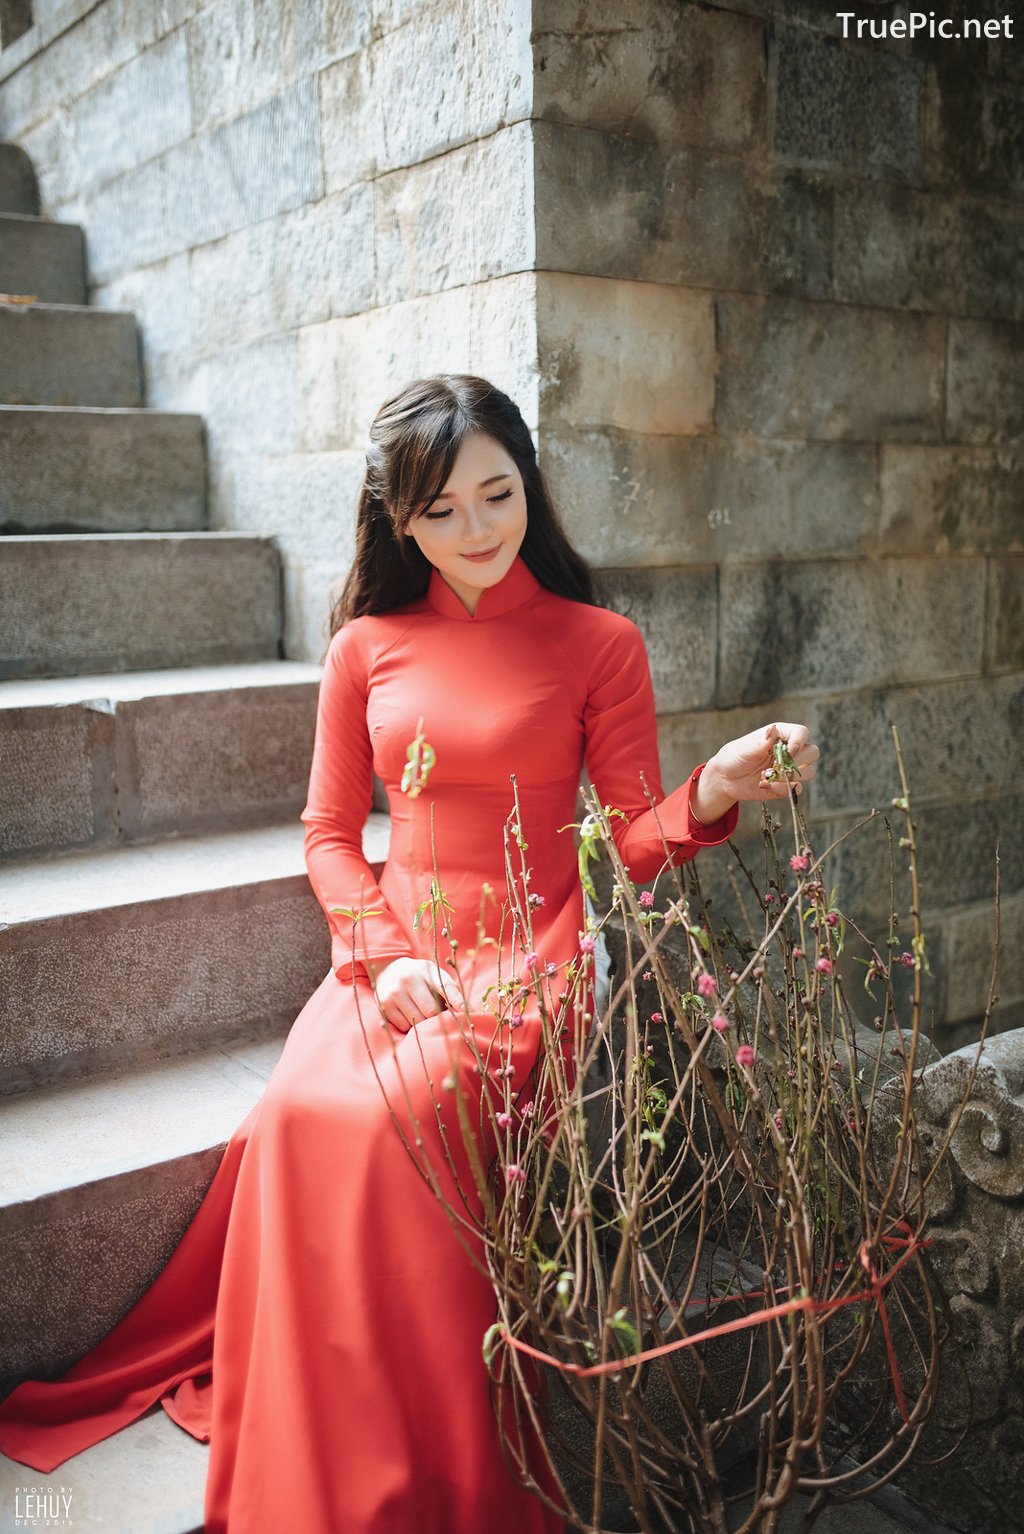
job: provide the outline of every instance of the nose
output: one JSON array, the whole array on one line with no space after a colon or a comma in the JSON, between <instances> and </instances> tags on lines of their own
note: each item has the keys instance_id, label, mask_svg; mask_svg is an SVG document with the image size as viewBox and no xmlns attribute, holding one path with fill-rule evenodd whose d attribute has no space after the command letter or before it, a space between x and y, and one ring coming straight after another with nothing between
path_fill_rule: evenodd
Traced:
<instances>
[{"instance_id":1,"label":"nose","mask_svg":"<svg viewBox=\"0 0 1024 1534\"><path fill-rule=\"evenodd\" d=\"M489 524L485 513L481 513L480 509L471 503L468 508L465 527L466 540L473 545L480 545L481 550L489 547L488 541L490 537Z\"/></svg>"}]
</instances>

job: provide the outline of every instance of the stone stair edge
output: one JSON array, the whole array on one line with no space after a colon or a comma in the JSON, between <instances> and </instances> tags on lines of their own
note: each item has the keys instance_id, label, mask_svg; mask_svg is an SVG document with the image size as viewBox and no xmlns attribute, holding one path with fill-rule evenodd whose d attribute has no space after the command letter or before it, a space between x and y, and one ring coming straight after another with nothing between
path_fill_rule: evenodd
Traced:
<instances>
[{"instance_id":1,"label":"stone stair edge","mask_svg":"<svg viewBox=\"0 0 1024 1534\"><path fill-rule=\"evenodd\" d=\"M204 895L215 891L269 884L285 879L307 879L303 853L304 823L297 818L279 824L158 838L110 847L86 847L5 860L0 871L0 933L9 939L28 925L96 911ZM372 868L382 864L386 855L391 818L383 811L372 810L363 832L363 851Z\"/></svg>"},{"instance_id":2,"label":"stone stair edge","mask_svg":"<svg viewBox=\"0 0 1024 1534\"><path fill-rule=\"evenodd\" d=\"M34 533L0 534L0 550L7 544L34 545L45 543L117 542L194 541L238 541L274 543L276 535L268 532L227 529L168 529L164 530L119 532L101 531L44 532Z\"/></svg>"},{"instance_id":3,"label":"stone stair edge","mask_svg":"<svg viewBox=\"0 0 1024 1534\"><path fill-rule=\"evenodd\" d=\"M5 1139L4 1175L0 1181L0 1225L6 1232L40 1223L55 1200L87 1196L91 1189L99 1202L116 1196L115 1181L187 1164L222 1147L263 1092L292 1023L273 1036L242 1037L230 1043L158 1057L80 1078L41 1085L3 1099L0 1113Z\"/></svg>"},{"instance_id":4,"label":"stone stair edge","mask_svg":"<svg viewBox=\"0 0 1024 1534\"><path fill-rule=\"evenodd\" d=\"M9 414L80 418L86 416L100 417L106 420L123 417L133 420L147 419L201 421L205 419L202 412L167 410L152 406L107 406L24 404L5 403L0 405L0 419L4 413ZM81 312L83 306L63 306L67 309L77 308ZM112 314L116 311L92 311Z\"/></svg>"},{"instance_id":5,"label":"stone stair edge","mask_svg":"<svg viewBox=\"0 0 1024 1534\"><path fill-rule=\"evenodd\" d=\"M105 317L109 316L138 321L137 311L99 307L94 305L61 303L34 299L30 302L14 302L0 294L0 313L27 314L40 311Z\"/></svg>"},{"instance_id":6,"label":"stone stair edge","mask_svg":"<svg viewBox=\"0 0 1024 1534\"><path fill-rule=\"evenodd\" d=\"M190 667L171 667L163 670L141 669L135 671L73 674L64 676L15 678L0 682L0 711L78 706L110 703L114 712L120 703L135 703L157 698L186 697L201 693L224 692L318 684L323 672L322 663L285 658Z\"/></svg>"}]
</instances>

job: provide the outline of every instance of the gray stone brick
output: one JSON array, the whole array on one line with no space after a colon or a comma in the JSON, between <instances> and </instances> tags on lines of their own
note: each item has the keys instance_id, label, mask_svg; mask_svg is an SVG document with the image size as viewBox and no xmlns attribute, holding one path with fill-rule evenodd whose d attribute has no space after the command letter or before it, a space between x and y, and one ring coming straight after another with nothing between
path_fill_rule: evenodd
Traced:
<instances>
[{"instance_id":1,"label":"gray stone brick","mask_svg":"<svg viewBox=\"0 0 1024 1534\"><path fill-rule=\"evenodd\" d=\"M1024 670L1024 557L990 559L989 585L987 603L986 668L993 671Z\"/></svg>"},{"instance_id":2,"label":"gray stone brick","mask_svg":"<svg viewBox=\"0 0 1024 1534\"><path fill-rule=\"evenodd\" d=\"M530 125L520 123L422 164L410 166L379 177L373 184L377 286L376 302L383 305L533 267L533 153Z\"/></svg>"},{"instance_id":3,"label":"gray stone brick","mask_svg":"<svg viewBox=\"0 0 1024 1534\"><path fill-rule=\"evenodd\" d=\"M899 314L844 305L811 304L800 300L730 295L716 298L718 357L716 423L721 430L790 437L931 440L941 436L945 351L945 320L939 316Z\"/></svg>"},{"instance_id":4,"label":"gray stone brick","mask_svg":"<svg viewBox=\"0 0 1024 1534\"><path fill-rule=\"evenodd\" d=\"M695 144L741 153L764 152L765 82L763 26L755 19L720 10L665 5L659 0L633 0L626 22L622 6L606 0L580 7L574 0L543 0L534 6L534 116L672 145Z\"/></svg>"},{"instance_id":5,"label":"gray stone brick","mask_svg":"<svg viewBox=\"0 0 1024 1534\"><path fill-rule=\"evenodd\" d=\"M372 306L374 286L373 191L366 185L240 229L193 252L190 271L190 324L199 352L210 352L317 323L334 315L360 312ZM252 280L240 283L240 273L250 273Z\"/></svg>"},{"instance_id":6,"label":"gray stone brick","mask_svg":"<svg viewBox=\"0 0 1024 1534\"><path fill-rule=\"evenodd\" d=\"M573 536L586 556L599 564L649 565L718 562L829 553L854 554L873 551L877 518L875 451L870 445L763 441L754 438L654 436L623 432L574 432L562 426L541 431L541 462Z\"/></svg>"},{"instance_id":7,"label":"gray stone brick","mask_svg":"<svg viewBox=\"0 0 1024 1534\"><path fill-rule=\"evenodd\" d=\"M886 691L848 694L815 702L823 756L815 787L816 805L825 812L847 813L885 807L902 792L891 725L898 729L912 806L927 801L1013 790L1021 777L1015 746L1024 733L1024 679L1020 675L1003 678L975 678L968 682L894 687Z\"/></svg>"},{"instance_id":8,"label":"gray stone brick","mask_svg":"<svg viewBox=\"0 0 1024 1534\"><path fill-rule=\"evenodd\" d=\"M978 908L952 916L948 926L949 994L946 1018L952 1024L977 1017L984 1012L991 980L995 934L995 907L988 903ZM1000 900L1000 946L994 992L1003 1004L1024 1002L1024 896L1018 895Z\"/></svg>"},{"instance_id":9,"label":"gray stone brick","mask_svg":"<svg viewBox=\"0 0 1024 1534\"><path fill-rule=\"evenodd\" d=\"M386 33L365 49L323 71L320 77L326 190L338 190L383 172L426 160L531 115L532 77L528 9L523 5L478 7L469 0L456 0L451 5L421 7L410 13L407 24ZM391 109L396 101L403 102L403 111Z\"/></svg>"},{"instance_id":10,"label":"gray stone brick","mask_svg":"<svg viewBox=\"0 0 1024 1534\"><path fill-rule=\"evenodd\" d=\"M909 187L867 181L849 184L835 208L835 297L842 301L884 306L918 308L983 317L1024 320L1024 210L1009 203L913 190Z\"/></svg>"},{"instance_id":11,"label":"gray stone brick","mask_svg":"<svg viewBox=\"0 0 1024 1534\"><path fill-rule=\"evenodd\" d=\"M996 847L998 843L1002 895L1009 896L1024 889L1024 795L1018 792L988 798L926 803L914 807L912 782L911 797L922 897L928 909L937 912L993 899L995 886ZM876 916L889 910L889 844L886 821L891 829L897 910L906 914L912 905L908 849L898 847L898 839L906 834L906 820L902 812L886 805L863 830L858 830L831 853L835 871L832 876L865 911ZM858 815L835 818L816 849L818 853L865 817Z\"/></svg>"},{"instance_id":12,"label":"gray stone brick","mask_svg":"<svg viewBox=\"0 0 1024 1534\"><path fill-rule=\"evenodd\" d=\"M103 188L92 201L89 216L91 270L96 280L103 283L125 270L159 260L321 197L323 188L316 81L306 79L249 112L192 139Z\"/></svg>"},{"instance_id":13,"label":"gray stone brick","mask_svg":"<svg viewBox=\"0 0 1024 1534\"><path fill-rule=\"evenodd\" d=\"M926 145L926 176L931 183L957 188L965 186L999 196L1018 197L1024 192L1024 89L1021 84L995 79L975 69L965 69L960 61L947 53L937 54L929 71L925 101Z\"/></svg>"},{"instance_id":14,"label":"gray stone brick","mask_svg":"<svg viewBox=\"0 0 1024 1534\"><path fill-rule=\"evenodd\" d=\"M556 429L563 423L574 429L610 427L652 435L691 435L712 430L715 382L715 326L711 295L665 285L542 272L537 275L537 323L540 377L540 406L545 424Z\"/></svg>"},{"instance_id":15,"label":"gray stone brick","mask_svg":"<svg viewBox=\"0 0 1024 1534\"><path fill-rule=\"evenodd\" d=\"M879 448L880 513L878 547L880 553L973 554L1024 552L1024 520L1020 514L1024 487L1024 453L1017 447L986 448L900 445L884 443Z\"/></svg>"},{"instance_id":16,"label":"gray stone brick","mask_svg":"<svg viewBox=\"0 0 1024 1534\"><path fill-rule=\"evenodd\" d=\"M853 48L803 27L780 25L774 31L775 108L770 149L778 156L811 165L844 167L892 179L919 180L922 154L919 129L924 69L919 63L878 48Z\"/></svg>"},{"instance_id":17,"label":"gray stone brick","mask_svg":"<svg viewBox=\"0 0 1024 1534\"><path fill-rule=\"evenodd\" d=\"M1024 436L1024 369L1020 364L1024 351L1024 327L964 320L954 316L949 319L949 350L946 416L946 437L965 442L987 443L1018 439Z\"/></svg>"},{"instance_id":18,"label":"gray stone brick","mask_svg":"<svg viewBox=\"0 0 1024 1534\"><path fill-rule=\"evenodd\" d=\"M548 122L535 123L537 203L537 268L740 291L789 293L809 298L831 298L833 191L818 178L798 172L769 169L711 151L688 149L666 151L657 145Z\"/></svg>"},{"instance_id":19,"label":"gray stone brick","mask_svg":"<svg viewBox=\"0 0 1024 1534\"><path fill-rule=\"evenodd\" d=\"M722 566L719 705L732 706L770 698L785 690L809 692L897 684L910 675L920 682L973 676L981 672L984 560L893 560L873 561L845 560Z\"/></svg>"},{"instance_id":20,"label":"gray stone brick","mask_svg":"<svg viewBox=\"0 0 1024 1534\"><path fill-rule=\"evenodd\" d=\"M189 138L193 130L190 114L188 64L184 32L179 32L138 55L75 102L68 113L67 132L72 140L76 174L76 193L85 195L137 166L142 165Z\"/></svg>"},{"instance_id":21,"label":"gray stone brick","mask_svg":"<svg viewBox=\"0 0 1024 1534\"><path fill-rule=\"evenodd\" d=\"M210 461L211 471L216 467L216 454L250 452L273 454L294 452L302 435L304 403L296 377L297 334L292 332L264 337L241 346L226 348L214 355L196 361L190 393L201 410L214 452Z\"/></svg>"},{"instance_id":22,"label":"gray stone brick","mask_svg":"<svg viewBox=\"0 0 1024 1534\"><path fill-rule=\"evenodd\" d=\"M597 586L600 603L631 618L642 630L647 647L658 710L667 712L706 707L713 698L715 686L715 646L717 626L717 595L715 573L713 569L604 570L598 571Z\"/></svg>"},{"instance_id":23,"label":"gray stone brick","mask_svg":"<svg viewBox=\"0 0 1024 1534\"><path fill-rule=\"evenodd\" d=\"M182 31L182 41L187 36L193 131L199 133L219 121L250 110L259 102L281 91L304 71L298 54L296 14L309 6L277 3L273 0L215 0L199 10Z\"/></svg>"},{"instance_id":24,"label":"gray stone brick","mask_svg":"<svg viewBox=\"0 0 1024 1534\"><path fill-rule=\"evenodd\" d=\"M133 314L102 313L86 308L38 305L0 305L0 403L22 405L141 407L138 334Z\"/></svg>"}]
</instances>

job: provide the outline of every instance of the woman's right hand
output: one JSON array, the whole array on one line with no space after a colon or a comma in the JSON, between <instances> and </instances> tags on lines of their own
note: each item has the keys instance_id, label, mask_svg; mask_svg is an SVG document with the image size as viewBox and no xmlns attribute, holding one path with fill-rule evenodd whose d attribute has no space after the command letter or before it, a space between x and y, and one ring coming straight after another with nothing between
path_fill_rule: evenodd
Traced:
<instances>
[{"instance_id":1,"label":"woman's right hand","mask_svg":"<svg viewBox=\"0 0 1024 1534\"><path fill-rule=\"evenodd\" d=\"M388 1022L406 1032L425 1018L436 1015L459 1001L455 979L448 975L432 960L405 956L387 962L378 969L366 965L383 1016Z\"/></svg>"}]
</instances>

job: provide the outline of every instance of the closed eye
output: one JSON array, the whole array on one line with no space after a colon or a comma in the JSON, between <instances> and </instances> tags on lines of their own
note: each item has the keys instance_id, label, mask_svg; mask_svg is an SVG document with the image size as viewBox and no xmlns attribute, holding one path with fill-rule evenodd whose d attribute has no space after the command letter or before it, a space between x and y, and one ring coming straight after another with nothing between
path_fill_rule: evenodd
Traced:
<instances>
[{"instance_id":1,"label":"closed eye","mask_svg":"<svg viewBox=\"0 0 1024 1534\"><path fill-rule=\"evenodd\" d=\"M447 508L443 510L428 510L422 513L427 519L436 520L448 517L451 513L452 508ZM490 504L497 504L510 498L514 490L510 487L504 491L494 496L487 498Z\"/></svg>"}]
</instances>

